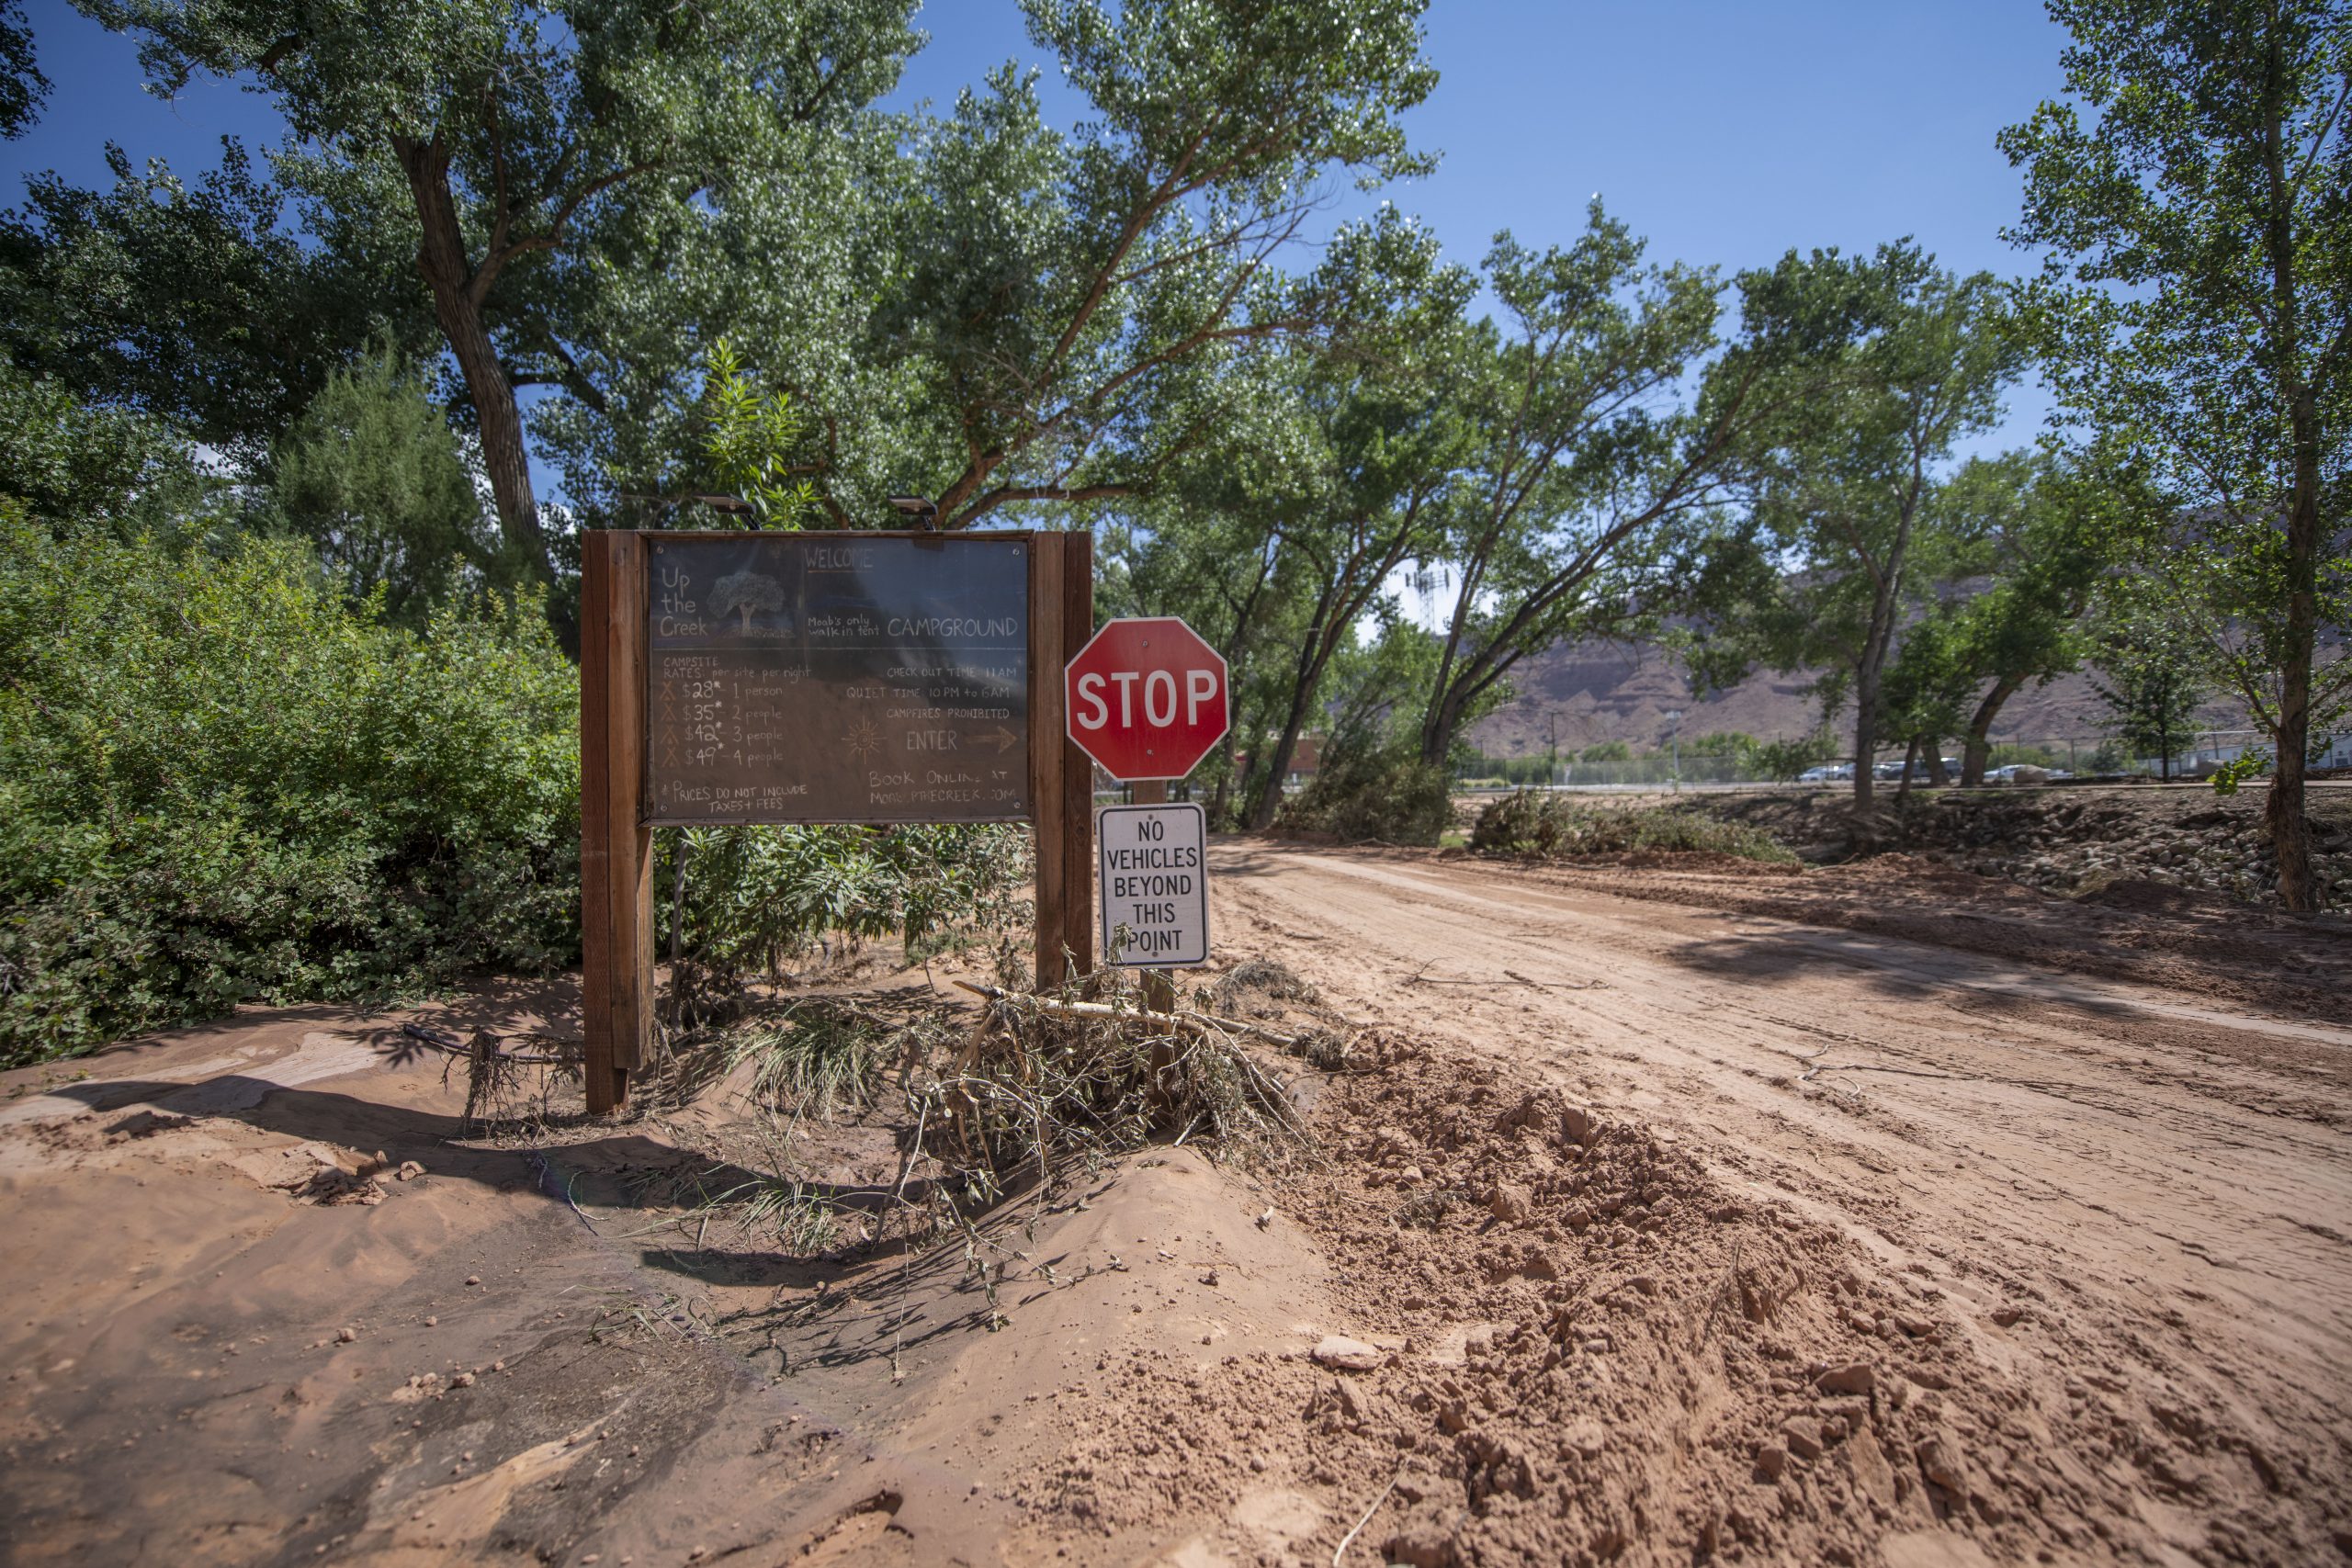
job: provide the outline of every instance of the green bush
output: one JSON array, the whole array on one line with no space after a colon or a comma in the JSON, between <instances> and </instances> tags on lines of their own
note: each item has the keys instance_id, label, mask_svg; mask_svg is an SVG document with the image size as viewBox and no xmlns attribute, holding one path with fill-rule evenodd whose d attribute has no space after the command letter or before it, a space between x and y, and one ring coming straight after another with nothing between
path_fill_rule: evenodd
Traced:
<instances>
[{"instance_id":1,"label":"green bush","mask_svg":"<svg viewBox=\"0 0 2352 1568\"><path fill-rule=\"evenodd\" d=\"M1451 789L1444 768L1428 764L1403 749L1327 752L1323 768L1299 795L1285 805L1276 826L1284 830L1327 833L1348 841L1379 840L1401 844L1435 844L1452 822Z\"/></svg>"},{"instance_id":2,"label":"green bush","mask_svg":"<svg viewBox=\"0 0 2352 1568\"><path fill-rule=\"evenodd\" d=\"M1778 863L1795 863L1798 857L1762 830L1669 807L1590 808L1554 794L1521 791L1493 803L1482 812L1473 830L1470 846L1481 852L1555 857L1641 852L1713 852Z\"/></svg>"},{"instance_id":3,"label":"green bush","mask_svg":"<svg viewBox=\"0 0 2352 1568\"><path fill-rule=\"evenodd\" d=\"M577 684L534 604L436 612L421 633L383 625L372 604L351 607L299 542L243 540L219 555L84 529L64 539L20 514L0 523L0 1062L22 1063L220 1013L241 1000L358 999L444 984L473 966L529 970L560 967L577 954Z\"/></svg>"},{"instance_id":4,"label":"green bush","mask_svg":"<svg viewBox=\"0 0 2352 1568\"><path fill-rule=\"evenodd\" d=\"M776 975L787 958L808 952L831 936L866 940L903 932L910 957L936 950L962 937L994 934L1016 924L1026 911L1022 894L1031 868L1029 834L1012 826L851 827L727 826L664 831L657 847L656 887L670 893L658 914L665 945L675 929L679 953L697 966L696 984L724 990L756 974Z\"/></svg>"}]
</instances>

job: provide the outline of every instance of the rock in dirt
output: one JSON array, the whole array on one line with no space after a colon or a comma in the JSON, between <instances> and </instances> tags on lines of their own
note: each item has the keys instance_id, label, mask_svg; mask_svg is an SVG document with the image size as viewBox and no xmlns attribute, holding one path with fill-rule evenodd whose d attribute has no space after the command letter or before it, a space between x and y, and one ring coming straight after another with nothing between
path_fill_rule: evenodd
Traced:
<instances>
[{"instance_id":1,"label":"rock in dirt","mask_svg":"<svg viewBox=\"0 0 2352 1568\"><path fill-rule=\"evenodd\" d=\"M343 1326L336 1331L335 1337L336 1342L346 1344L356 1342L358 1337L356 1329L350 1326Z\"/></svg>"},{"instance_id":2,"label":"rock in dirt","mask_svg":"<svg viewBox=\"0 0 2352 1568\"><path fill-rule=\"evenodd\" d=\"M1777 1481L1785 1472L1789 1457L1788 1452L1778 1444L1768 1443L1758 1446L1755 1457L1755 1476L1765 1481Z\"/></svg>"},{"instance_id":3,"label":"rock in dirt","mask_svg":"<svg viewBox=\"0 0 2352 1568\"><path fill-rule=\"evenodd\" d=\"M1412 1526L1391 1537L1383 1546L1387 1562L1413 1568L1451 1568L1459 1561L1453 1541L1462 1517L1458 1513L1445 1519Z\"/></svg>"},{"instance_id":4,"label":"rock in dirt","mask_svg":"<svg viewBox=\"0 0 2352 1568\"><path fill-rule=\"evenodd\" d=\"M1965 1497L1969 1492L1968 1476L1957 1445L1948 1435L1939 1433L1920 1439L1914 1447L1914 1457L1923 1475L1931 1483L1956 1496Z\"/></svg>"},{"instance_id":5,"label":"rock in dirt","mask_svg":"<svg viewBox=\"0 0 2352 1568\"><path fill-rule=\"evenodd\" d=\"M401 1163L396 1174L397 1179L403 1182L411 1181L426 1175L425 1168L419 1162L414 1160L406 1160Z\"/></svg>"},{"instance_id":6,"label":"rock in dirt","mask_svg":"<svg viewBox=\"0 0 2352 1568\"><path fill-rule=\"evenodd\" d=\"M1506 1181L1498 1183L1489 1193L1487 1205L1490 1213L1502 1222L1515 1224L1523 1223L1532 1214L1533 1200L1532 1191L1522 1184Z\"/></svg>"},{"instance_id":7,"label":"rock in dirt","mask_svg":"<svg viewBox=\"0 0 2352 1568\"><path fill-rule=\"evenodd\" d=\"M1789 1450L1797 1457L1810 1461L1818 1459L1824 1451L1818 1421L1810 1417L1800 1416L1788 1419L1781 1427L1781 1435Z\"/></svg>"},{"instance_id":8,"label":"rock in dirt","mask_svg":"<svg viewBox=\"0 0 2352 1568\"><path fill-rule=\"evenodd\" d=\"M1815 1380L1817 1387L1826 1393L1868 1395L1874 1386L1874 1373L1869 1362L1858 1361L1821 1371Z\"/></svg>"},{"instance_id":9,"label":"rock in dirt","mask_svg":"<svg viewBox=\"0 0 2352 1568\"><path fill-rule=\"evenodd\" d=\"M1328 1335L1312 1349L1312 1358L1320 1364L1346 1371L1374 1371L1384 1365L1387 1358L1378 1348L1360 1340L1340 1335Z\"/></svg>"}]
</instances>

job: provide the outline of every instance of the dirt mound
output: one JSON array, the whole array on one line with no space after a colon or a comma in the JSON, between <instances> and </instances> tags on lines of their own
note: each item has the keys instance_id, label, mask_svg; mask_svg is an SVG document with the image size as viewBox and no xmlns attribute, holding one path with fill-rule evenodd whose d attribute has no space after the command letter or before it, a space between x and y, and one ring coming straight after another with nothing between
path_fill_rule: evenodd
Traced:
<instances>
[{"instance_id":1,"label":"dirt mound","mask_svg":"<svg viewBox=\"0 0 2352 1568\"><path fill-rule=\"evenodd\" d=\"M1915 791L1896 802L1882 796L1890 847L2070 898L2121 879L2157 883L2243 904L2277 906L2277 865L2261 818L2263 792L2257 788L2222 797L2206 789L2165 789L2143 785L1996 791ZM1791 845L1832 851L1847 839L1846 794L1779 793L1694 797L1692 810L1769 832ZM2352 906L2352 792L2326 789L2311 795L2315 874L2335 907Z\"/></svg>"},{"instance_id":2,"label":"dirt mound","mask_svg":"<svg viewBox=\"0 0 2352 1568\"><path fill-rule=\"evenodd\" d=\"M1333 1082L1317 1122L1337 1158L1281 1186L1277 1225L1295 1215L1331 1259L1330 1288L1351 1339L1204 1360L1141 1350L1116 1366L1124 1395L1081 1407L1071 1441L1024 1500L1073 1529L1123 1540L1203 1515L1225 1517L1193 1545L1200 1560L1275 1538L1281 1560L1327 1561L1361 1520L1354 1559L1422 1565L1741 1560L1860 1564L1904 1546L1953 1562L2164 1549L2141 1516L2144 1498L2107 1456L2163 1446L2162 1412L2126 1411L2102 1389L2074 1384L2055 1406L2007 1366L2044 1307L2024 1299L1959 1303L1909 1275L1885 1276L1852 1240L1785 1202L1733 1194L1674 1136L1464 1062L1392 1045L1389 1068ZM2250 1561L2283 1561L2324 1548L2320 1522L2272 1479L2274 1459L2233 1467L2218 1456L2261 1450L2216 1411L2175 1411L2216 1458L2195 1480L2200 1506L2228 1517Z\"/></svg>"}]
</instances>

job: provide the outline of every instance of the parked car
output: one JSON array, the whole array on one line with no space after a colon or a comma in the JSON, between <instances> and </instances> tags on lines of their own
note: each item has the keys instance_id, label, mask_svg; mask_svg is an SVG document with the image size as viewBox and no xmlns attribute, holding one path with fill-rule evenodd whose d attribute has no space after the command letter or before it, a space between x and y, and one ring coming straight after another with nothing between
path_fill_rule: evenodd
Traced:
<instances>
[{"instance_id":1,"label":"parked car","mask_svg":"<svg viewBox=\"0 0 2352 1568\"><path fill-rule=\"evenodd\" d=\"M1799 782L1813 783L1822 783L1851 780L1854 775L1853 764L1849 763L1821 765L1806 770L1799 775Z\"/></svg>"}]
</instances>

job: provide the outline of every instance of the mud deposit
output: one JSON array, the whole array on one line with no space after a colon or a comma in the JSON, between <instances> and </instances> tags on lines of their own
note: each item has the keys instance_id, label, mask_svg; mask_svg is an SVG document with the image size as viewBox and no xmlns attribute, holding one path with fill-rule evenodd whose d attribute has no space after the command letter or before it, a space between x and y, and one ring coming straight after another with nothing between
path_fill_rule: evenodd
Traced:
<instances>
[{"instance_id":1,"label":"mud deposit","mask_svg":"<svg viewBox=\"0 0 2352 1568\"><path fill-rule=\"evenodd\" d=\"M892 1191L930 1179L888 1109L781 1140L737 1074L684 1071L625 1123L586 1123L558 1093L545 1120L492 1140L462 1135L463 1091L387 1017L281 1010L9 1077L0 1110L0 1267L17 1287L0 1333L0 1560L10 1562L1242 1563L2312 1563L2352 1556L2352 1029L2277 996L2240 1002L2214 976L2332 986L2340 938L2285 925L2209 959L2201 911L1997 902L1960 872L1904 862L1775 877L1668 863L1555 870L1241 841L1213 852L1226 951L1278 964L1203 1002L1280 1033L1327 1028L1349 1048L1339 1071L1267 1047L1316 1139L1313 1154L1272 1166L1164 1144L1010 1194L968 1238L911 1250L889 1220ZM564 990L491 993L436 1020L561 1037L577 1025ZM711 1219L697 1199L767 1175L827 1209ZM858 1005L882 1012L941 1007L921 971L857 981ZM2007 949L1966 942L1975 914L2014 922Z\"/></svg>"},{"instance_id":2,"label":"mud deposit","mask_svg":"<svg viewBox=\"0 0 2352 1568\"><path fill-rule=\"evenodd\" d=\"M2202 784L1913 791L1897 802L1893 786L1882 784L1878 802L1886 811L1888 846L1958 868L2066 897L2147 898L2153 887L2176 890L2177 901L2250 904L2277 908L2277 863L2261 818L2266 785L2257 780L2225 796ZM1708 814L1763 829L1790 845L1827 852L1843 843L1848 796L1834 792L1767 794L1700 797ZM2315 876L2335 906L2352 903L2352 787L2318 784L2309 793Z\"/></svg>"}]
</instances>

